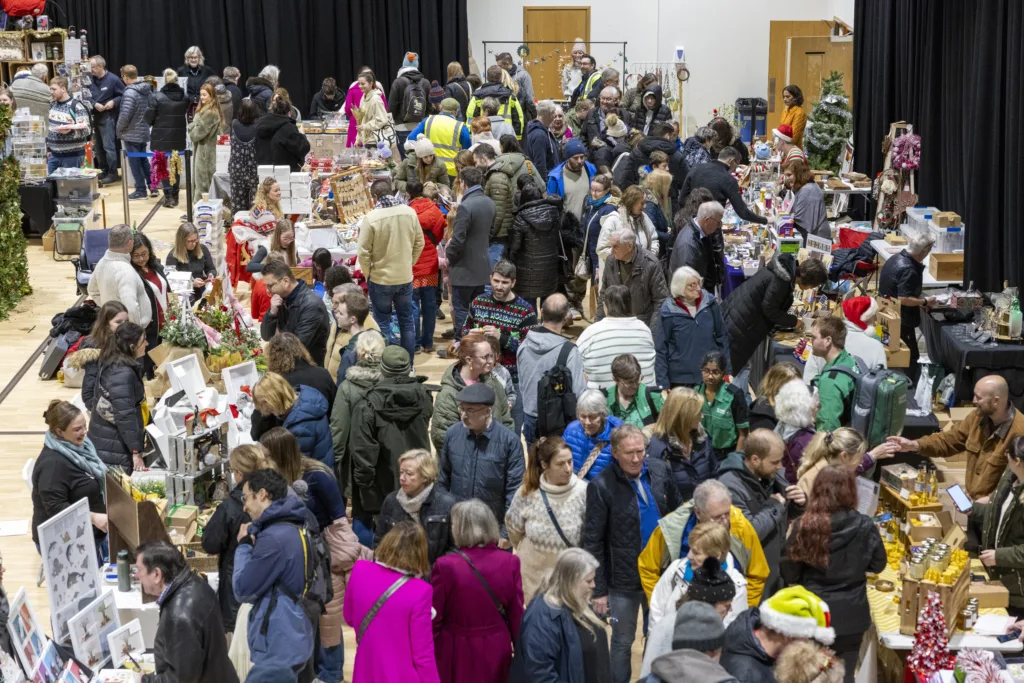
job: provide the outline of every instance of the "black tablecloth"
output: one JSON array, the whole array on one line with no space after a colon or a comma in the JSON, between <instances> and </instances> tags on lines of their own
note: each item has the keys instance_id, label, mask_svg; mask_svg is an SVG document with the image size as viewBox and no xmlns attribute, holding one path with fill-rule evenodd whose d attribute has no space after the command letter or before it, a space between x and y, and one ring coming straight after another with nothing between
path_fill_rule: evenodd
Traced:
<instances>
[{"instance_id":1,"label":"black tablecloth","mask_svg":"<svg viewBox=\"0 0 1024 683\"><path fill-rule=\"evenodd\" d=\"M38 184L19 184L20 207L23 214L22 221L23 233L40 236L48 230L52 222L52 217L56 210L56 187L54 181L45 181Z\"/></svg>"},{"instance_id":2,"label":"black tablecloth","mask_svg":"<svg viewBox=\"0 0 1024 683\"><path fill-rule=\"evenodd\" d=\"M973 395L973 387L978 380L990 374L998 374L1005 378L1009 386L1011 400L1018 409L1024 409L1024 345L1001 343L979 343L970 338L967 324L942 325L934 351L929 346L929 356L955 377L956 401L971 402Z\"/></svg>"}]
</instances>

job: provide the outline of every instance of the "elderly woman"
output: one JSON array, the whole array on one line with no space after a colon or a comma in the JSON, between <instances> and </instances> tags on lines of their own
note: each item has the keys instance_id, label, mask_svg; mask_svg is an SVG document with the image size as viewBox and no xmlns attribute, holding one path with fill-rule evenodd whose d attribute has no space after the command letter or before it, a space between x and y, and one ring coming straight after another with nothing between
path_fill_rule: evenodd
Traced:
<instances>
[{"instance_id":1,"label":"elderly woman","mask_svg":"<svg viewBox=\"0 0 1024 683\"><path fill-rule=\"evenodd\" d=\"M216 76L216 72L210 66L205 64L205 58L199 46L192 46L187 49L184 55L184 64L177 69L177 77L186 79L185 88L189 101L195 105L199 103L199 95L201 87L211 76Z\"/></svg>"},{"instance_id":2,"label":"elderly woman","mask_svg":"<svg viewBox=\"0 0 1024 683\"><path fill-rule=\"evenodd\" d=\"M710 127L704 126L697 129L696 133L684 141L682 151L687 167L691 169L700 164L712 161L711 150L717 140L717 133Z\"/></svg>"},{"instance_id":3,"label":"elderly woman","mask_svg":"<svg viewBox=\"0 0 1024 683\"><path fill-rule=\"evenodd\" d=\"M412 520L424 528L427 537L428 557L431 564L451 549L451 511L456 502L454 497L435 483L438 473L437 460L426 449L414 449L403 454L398 458L399 476L399 489L388 494L384 500L377 521L374 536L374 548L378 545L385 534L401 521Z\"/></svg>"},{"instance_id":4,"label":"elderly woman","mask_svg":"<svg viewBox=\"0 0 1024 683\"><path fill-rule=\"evenodd\" d=\"M785 362L776 362L765 374L758 389L756 400L750 405L750 431L761 428L774 430L778 423L775 410L775 400L780 389L787 383L795 379L801 379L800 371L794 364Z\"/></svg>"},{"instance_id":5,"label":"elderly woman","mask_svg":"<svg viewBox=\"0 0 1024 683\"><path fill-rule=\"evenodd\" d=\"M565 113L560 106L556 106L553 120L548 129L554 137L559 146L560 150L564 151L565 142L574 137L573 132L567 122Z\"/></svg>"},{"instance_id":6,"label":"elderly woman","mask_svg":"<svg viewBox=\"0 0 1024 683\"><path fill-rule=\"evenodd\" d=\"M647 448L647 457L660 458L668 463L683 500L690 500L697 485L706 480L715 478L719 466L709 439L701 423L704 400L693 389L686 387L671 389L654 426Z\"/></svg>"},{"instance_id":7,"label":"elderly woman","mask_svg":"<svg viewBox=\"0 0 1024 683\"><path fill-rule=\"evenodd\" d=\"M790 211L793 217L795 227L803 238L805 245L808 234L831 241L831 230L828 222L823 190L815 181L806 163L801 160L793 160L783 164L783 177L785 186L794 193L794 200Z\"/></svg>"},{"instance_id":8,"label":"elderly woman","mask_svg":"<svg viewBox=\"0 0 1024 683\"><path fill-rule=\"evenodd\" d=\"M604 265L611 252L611 236L624 228L630 229L636 235L636 243L639 247L650 251L657 257L659 250L658 236L655 227L645 212L646 198L643 189L634 185L626 189L619 200L619 209L602 221L596 248L599 265L599 279L603 271Z\"/></svg>"},{"instance_id":9,"label":"elderly woman","mask_svg":"<svg viewBox=\"0 0 1024 683\"><path fill-rule=\"evenodd\" d=\"M774 430L784 442L785 448L783 463L787 481L794 485L798 479L798 474L804 451L815 435L815 419L818 408L817 396L812 395L810 389L800 379L795 379L783 385L778 391L775 397L775 412L777 424Z\"/></svg>"},{"instance_id":10,"label":"elderly woman","mask_svg":"<svg viewBox=\"0 0 1024 683\"><path fill-rule=\"evenodd\" d=\"M268 371L256 384L253 390L253 401L259 416L254 412L250 436L256 441L273 427L282 426L294 435L298 440L302 454L333 468L334 460L328 419L328 401L317 389L301 384L297 390L280 374Z\"/></svg>"},{"instance_id":11,"label":"elderly woman","mask_svg":"<svg viewBox=\"0 0 1024 683\"><path fill-rule=\"evenodd\" d=\"M569 547L579 547L582 543L582 529L586 503L586 483L573 474L573 454L568 445L558 436L540 438L528 460L522 486L516 493L505 517L506 530L522 564L524 600L529 604L543 577L555 564L561 551Z\"/></svg>"},{"instance_id":12,"label":"elderly woman","mask_svg":"<svg viewBox=\"0 0 1024 683\"><path fill-rule=\"evenodd\" d=\"M611 431L622 425L622 421L617 418L610 416L606 398L600 390L588 389L578 396L576 409L577 419L566 427L563 437L571 449L573 457L573 469L580 478L590 481L611 463Z\"/></svg>"},{"instance_id":13,"label":"elderly woman","mask_svg":"<svg viewBox=\"0 0 1024 683\"><path fill-rule=\"evenodd\" d=\"M451 511L453 547L450 553L437 559L432 570L435 645L439 678L442 683L475 683L479 681L507 681L512 659L512 645L518 640L524 608L519 557L498 548L499 534L498 523L489 507L479 500L473 499L455 504Z\"/></svg>"},{"instance_id":14,"label":"elderly woman","mask_svg":"<svg viewBox=\"0 0 1024 683\"><path fill-rule=\"evenodd\" d=\"M700 384L702 379L700 361L709 351L718 351L727 356L729 351L729 339L728 332L718 301L713 294L702 288L703 279L692 267L684 266L675 271L672 278L670 290L672 296L664 301L653 326L656 352L656 373L658 385L662 387L693 386Z\"/></svg>"}]
</instances>

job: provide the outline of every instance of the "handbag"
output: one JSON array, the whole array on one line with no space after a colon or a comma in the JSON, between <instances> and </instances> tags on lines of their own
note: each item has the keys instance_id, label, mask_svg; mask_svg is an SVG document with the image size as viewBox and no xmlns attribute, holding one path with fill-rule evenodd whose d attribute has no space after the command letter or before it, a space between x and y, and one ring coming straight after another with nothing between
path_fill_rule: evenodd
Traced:
<instances>
[{"instance_id":1,"label":"handbag","mask_svg":"<svg viewBox=\"0 0 1024 683\"><path fill-rule=\"evenodd\" d=\"M102 384L102 374L103 368L101 367L97 374L95 382L98 397L95 404L94 412L110 424L116 424L116 419L112 403L110 399L109 393Z\"/></svg>"},{"instance_id":2,"label":"handbag","mask_svg":"<svg viewBox=\"0 0 1024 683\"><path fill-rule=\"evenodd\" d=\"M563 531L549 503L547 495L545 491L541 488L540 493L548 515L555 528L556 531L567 548L573 547L573 544L570 543Z\"/></svg>"},{"instance_id":3,"label":"handbag","mask_svg":"<svg viewBox=\"0 0 1024 683\"><path fill-rule=\"evenodd\" d=\"M410 580L410 575L402 575L381 595L364 617L361 622L356 635L357 640L357 644L361 641L368 627L383 606L397 590Z\"/></svg>"},{"instance_id":4,"label":"handbag","mask_svg":"<svg viewBox=\"0 0 1024 683\"><path fill-rule=\"evenodd\" d=\"M453 552L461 557L469 566L487 592L506 625L508 627L508 619L507 612L504 605L500 601L495 594L481 573L477 569L469 557L462 550L454 549Z\"/></svg>"},{"instance_id":5,"label":"handbag","mask_svg":"<svg viewBox=\"0 0 1024 683\"><path fill-rule=\"evenodd\" d=\"M589 258L588 248L590 227L592 221L589 222L585 234L584 243L579 257L574 267L573 275L581 279L592 277L592 265Z\"/></svg>"}]
</instances>

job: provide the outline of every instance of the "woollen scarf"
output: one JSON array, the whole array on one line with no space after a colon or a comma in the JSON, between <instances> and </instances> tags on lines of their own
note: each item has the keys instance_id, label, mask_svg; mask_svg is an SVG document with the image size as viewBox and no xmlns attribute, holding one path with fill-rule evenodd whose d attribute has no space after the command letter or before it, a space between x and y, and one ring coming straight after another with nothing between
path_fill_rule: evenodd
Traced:
<instances>
[{"instance_id":1,"label":"woollen scarf","mask_svg":"<svg viewBox=\"0 0 1024 683\"><path fill-rule=\"evenodd\" d=\"M434 484L432 483L424 488L421 492L412 498L408 497L404 490L399 489L396 496L397 500L403 509L413 520L418 521L420 510L426 499L432 491Z\"/></svg>"},{"instance_id":2,"label":"woollen scarf","mask_svg":"<svg viewBox=\"0 0 1024 683\"><path fill-rule=\"evenodd\" d=\"M92 441L87 436L82 445L78 446L68 441L58 437L48 430L44 438L44 445L60 454L75 466L89 474L101 484L101 491L105 497L104 476L107 470L107 466L99 457Z\"/></svg>"}]
</instances>

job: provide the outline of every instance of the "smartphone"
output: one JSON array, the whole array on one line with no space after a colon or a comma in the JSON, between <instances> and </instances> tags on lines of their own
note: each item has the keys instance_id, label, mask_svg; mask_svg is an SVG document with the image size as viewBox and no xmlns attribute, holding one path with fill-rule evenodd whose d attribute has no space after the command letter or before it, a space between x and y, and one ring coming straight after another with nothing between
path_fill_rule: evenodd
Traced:
<instances>
[{"instance_id":1,"label":"smartphone","mask_svg":"<svg viewBox=\"0 0 1024 683\"><path fill-rule=\"evenodd\" d=\"M963 513L967 513L971 511L973 504L969 497L959 484L954 484L946 489L946 493L949 495L957 509Z\"/></svg>"},{"instance_id":2,"label":"smartphone","mask_svg":"<svg viewBox=\"0 0 1024 683\"><path fill-rule=\"evenodd\" d=\"M1001 643L1009 642L1015 640L1019 638L1021 634L1021 629L1015 629L1003 635L997 636L997 641Z\"/></svg>"}]
</instances>

